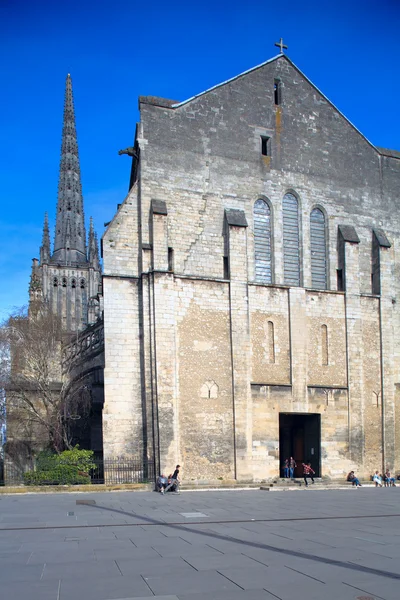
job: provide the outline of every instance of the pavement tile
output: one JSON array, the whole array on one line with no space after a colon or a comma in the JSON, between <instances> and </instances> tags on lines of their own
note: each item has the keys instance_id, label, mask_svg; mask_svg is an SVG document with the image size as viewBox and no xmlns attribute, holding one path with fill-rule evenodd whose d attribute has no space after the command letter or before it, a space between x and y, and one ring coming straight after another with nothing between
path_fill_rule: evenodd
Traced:
<instances>
[{"instance_id":1,"label":"pavement tile","mask_svg":"<svg viewBox=\"0 0 400 600\"><path fill-rule=\"evenodd\" d=\"M70 579L76 581L80 579L101 580L108 578L122 576L114 560L104 561L92 562L87 562L82 563L76 562L50 563L45 565L42 577L42 581L53 579L59 579L63 580Z\"/></svg>"},{"instance_id":2,"label":"pavement tile","mask_svg":"<svg viewBox=\"0 0 400 600\"><path fill-rule=\"evenodd\" d=\"M168 593L177 595L187 593L189 589L191 594L208 592L212 592L212 597L214 597L214 592L219 591L224 591L237 590L237 586L215 571L199 572L192 571L192 572L177 577L173 574L160 577L146 577L145 580L152 591L154 595L168 594Z\"/></svg>"},{"instance_id":3,"label":"pavement tile","mask_svg":"<svg viewBox=\"0 0 400 600\"><path fill-rule=\"evenodd\" d=\"M131 598L154 598L153 594L142 577L138 575L129 577L112 577L92 579L93 578L86 578L78 580L61 580L59 600L69 600L73 599L80 600L113 600Z\"/></svg>"},{"instance_id":4,"label":"pavement tile","mask_svg":"<svg viewBox=\"0 0 400 600\"><path fill-rule=\"evenodd\" d=\"M27 583L22 581L13 582L5 581L2 578L0 584L1 597L5 600L54 600L58 600L58 594L60 582L56 580L49 582L31 582Z\"/></svg>"},{"instance_id":5,"label":"pavement tile","mask_svg":"<svg viewBox=\"0 0 400 600\"><path fill-rule=\"evenodd\" d=\"M119 568L123 575L138 574L149 577L154 576L160 576L165 574L185 572L196 570L187 561L179 557L165 557L167 558L158 557L151 560L145 559L132 560L127 558L116 559Z\"/></svg>"}]
</instances>

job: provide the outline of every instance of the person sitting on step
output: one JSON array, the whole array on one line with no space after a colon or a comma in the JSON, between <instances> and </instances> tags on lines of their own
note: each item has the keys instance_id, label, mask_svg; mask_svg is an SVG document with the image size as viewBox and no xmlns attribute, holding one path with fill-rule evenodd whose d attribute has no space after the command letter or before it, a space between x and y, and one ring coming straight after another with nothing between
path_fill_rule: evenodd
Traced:
<instances>
[{"instance_id":1,"label":"person sitting on step","mask_svg":"<svg viewBox=\"0 0 400 600\"><path fill-rule=\"evenodd\" d=\"M395 478L391 476L390 470L387 468L384 475L385 488L386 486L389 487L394 486L395 488Z\"/></svg>"},{"instance_id":2,"label":"person sitting on step","mask_svg":"<svg viewBox=\"0 0 400 600\"><path fill-rule=\"evenodd\" d=\"M378 470L374 473L373 478L372 478L375 483L375 487L383 487L381 476L380 477L379 472Z\"/></svg>"},{"instance_id":3,"label":"person sitting on step","mask_svg":"<svg viewBox=\"0 0 400 600\"><path fill-rule=\"evenodd\" d=\"M360 484L359 480L355 475L354 471L350 471L347 477L347 481L350 482L352 482L352 486L360 487L363 485L361 484Z\"/></svg>"}]
</instances>

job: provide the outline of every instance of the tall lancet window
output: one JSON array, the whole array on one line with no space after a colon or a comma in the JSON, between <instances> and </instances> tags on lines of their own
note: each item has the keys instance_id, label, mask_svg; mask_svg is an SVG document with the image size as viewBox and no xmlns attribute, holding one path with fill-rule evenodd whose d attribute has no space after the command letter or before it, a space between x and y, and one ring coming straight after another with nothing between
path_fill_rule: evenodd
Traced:
<instances>
[{"instance_id":1,"label":"tall lancet window","mask_svg":"<svg viewBox=\"0 0 400 600\"><path fill-rule=\"evenodd\" d=\"M321 361L323 366L327 366L329 363L329 350L328 333L328 329L326 325L322 325L321 328L321 357L322 361Z\"/></svg>"},{"instance_id":2,"label":"tall lancet window","mask_svg":"<svg viewBox=\"0 0 400 600\"><path fill-rule=\"evenodd\" d=\"M284 261L284 284L294 286L300 286L300 246L299 223L299 210L297 198L291 193L286 193L283 199L283 239Z\"/></svg>"},{"instance_id":3,"label":"tall lancet window","mask_svg":"<svg viewBox=\"0 0 400 600\"><path fill-rule=\"evenodd\" d=\"M319 208L315 208L311 213L310 218L310 235L312 287L319 289L327 289L327 259L326 236L326 232L325 215Z\"/></svg>"},{"instance_id":4,"label":"tall lancet window","mask_svg":"<svg viewBox=\"0 0 400 600\"><path fill-rule=\"evenodd\" d=\"M254 205L254 235L255 257L255 276L257 281L264 283L272 283L272 253L271 230L271 210L269 205L264 199L258 199Z\"/></svg>"}]
</instances>

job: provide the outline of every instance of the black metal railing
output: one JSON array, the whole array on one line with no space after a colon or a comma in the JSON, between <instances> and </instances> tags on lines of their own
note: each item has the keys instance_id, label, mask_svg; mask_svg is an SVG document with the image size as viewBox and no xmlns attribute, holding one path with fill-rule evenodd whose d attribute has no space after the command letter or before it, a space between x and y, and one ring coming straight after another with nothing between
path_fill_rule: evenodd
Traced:
<instances>
[{"instance_id":1,"label":"black metal railing","mask_svg":"<svg viewBox=\"0 0 400 600\"><path fill-rule=\"evenodd\" d=\"M91 472L91 479L92 483L104 483L110 485L155 482L154 469L154 465L153 461L144 461L139 458L137 459L103 459L105 460L94 459L96 466Z\"/></svg>"},{"instance_id":2,"label":"black metal railing","mask_svg":"<svg viewBox=\"0 0 400 600\"><path fill-rule=\"evenodd\" d=\"M155 481L154 462L149 460L145 461L140 458L118 459L102 459L96 458L92 460L96 466L88 472L89 477L88 480L93 484L101 484L114 485L144 483L152 483ZM0 486L24 485L24 473L30 473L36 471L36 467L34 463L26 464L22 467L6 459L4 460L0 459ZM51 477L44 479L39 485L57 484L57 481L51 481ZM79 471L80 476L85 474ZM31 485L36 484L32 480Z\"/></svg>"},{"instance_id":3,"label":"black metal railing","mask_svg":"<svg viewBox=\"0 0 400 600\"><path fill-rule=\"evenodd\" d=\"M24 483L24 473L28 471L32 471L34 468L33 463L27 464L23 466L14 463L6 459L0 459L0 486L4 486L7 485L11 486L16 485L20 485Z\"/></svg>"}]
</instances>

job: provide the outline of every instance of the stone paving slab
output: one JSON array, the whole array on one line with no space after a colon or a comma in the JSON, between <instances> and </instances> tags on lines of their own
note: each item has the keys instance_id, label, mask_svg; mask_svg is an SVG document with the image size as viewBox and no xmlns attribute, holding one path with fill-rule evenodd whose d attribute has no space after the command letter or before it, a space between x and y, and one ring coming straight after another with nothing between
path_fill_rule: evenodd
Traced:
<instances>
[{"instance_id":1,"label":"stone paving slab","mask_svg":"<svg viewBox=\"0 0 400 600\"><path fill-rule=\"evenodd\" d=\"M377 490L363 488L353 493L333 490L315 494L313 488L304 493L267 494L261 491L199 492L167 496L146 492L92 493L86 496L97 504L75 504L80 494L61 494L0 496L0 594L2 598L40 600L124 600L151 598L162 600L251 600L263 599L352 600L365 596L378 600L397 600L400 596L400 488ZM182 513L203 513L207 517L185 518Z\"/></svg>"}]
</instances>

